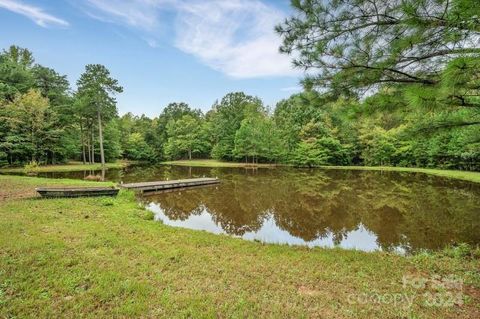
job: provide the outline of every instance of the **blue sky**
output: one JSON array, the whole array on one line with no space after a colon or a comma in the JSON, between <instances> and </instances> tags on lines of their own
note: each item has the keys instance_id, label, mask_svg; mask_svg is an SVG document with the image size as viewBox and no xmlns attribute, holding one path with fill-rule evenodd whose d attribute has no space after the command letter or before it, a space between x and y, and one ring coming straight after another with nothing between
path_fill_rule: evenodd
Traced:
<instances>
[{"instance_id":1,"label":"blue sky","mask_svg":"<svg viewBox=\"0 0 480 319\"><path fill-rule=\"evenodd\" d=\"M169 102L186 102L193 107L208 111L215 100L232 91L242 91L262 98L266 105L274 106L276 102L299 90L300 71L292 69L290 57L278 53L280 39L273 31L273 27L291 13L288 0L91 0L40 1L28 0L0 0L0 48L7 48L11 43L32 50L38 63L51 67L61 74L66 74L73 85L87 64L92 63L104 64L125 89L118 97L119 114L130 112L139 115L157 116Z\"/></svg>"}]
</instances>

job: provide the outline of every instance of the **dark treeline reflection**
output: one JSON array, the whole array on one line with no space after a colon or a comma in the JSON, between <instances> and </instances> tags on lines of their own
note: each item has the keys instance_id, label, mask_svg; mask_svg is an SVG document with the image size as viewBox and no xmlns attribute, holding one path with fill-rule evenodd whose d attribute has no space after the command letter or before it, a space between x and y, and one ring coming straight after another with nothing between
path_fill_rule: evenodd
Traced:
<instances>
[{"instance_id":1,"label":"dark treeline reflection","mask_svg":"<svg viewBox=\"0 0 480 319\"><path fill-rule=\"evenodd\" d=\"M384 250L400 248L410 251L422 248L439 249L450 243L480 243L480 186L470 183L443 179L420 174L405 173L331 170L267 169L260 170L181 168L165 168L163 172L165 178L208 176L217 176L223 180L219 186L177 191L146 196L146 201L158 205L165 216L171 220L185 220L194 215L199 215L206 211L211 215L214 222L229 234L241 236L248 232L257 232L270 215L279 228L307 242L332 236L334 244L339 244L362 225L376 236L378 247Z\"/></svg>"},{"instance_id":2,"label":"dark treeline reflection","mask_svg":"<svg viewBox=\"0 0 480 319\"><path fill-rule=\"evenodd\" d=\"M456 180L451 180L418 173L408 173L369 171L279 168L275 169L212 168L168 166L135 166L120 170L108 170L106 174L107 180L127 182L148 181L208 176L221 178L221 185L204 187L145 196L145 201L158 207L166 218L172 221L185 221L191 217L208 213L215 224L228 234L239 236L258 232L267 222L273 220L277 227L306 242L328 238L339 245L355 231L365 229L376 237L376 247L389 251L401 248L408 252L420 249L439 249L450 243L480 243L480 185ZM50 173L42 175L50 177L82 178L92 172L75 173ZM362 249L361 242L357 248Z\"/></svg>"}]
</instances>

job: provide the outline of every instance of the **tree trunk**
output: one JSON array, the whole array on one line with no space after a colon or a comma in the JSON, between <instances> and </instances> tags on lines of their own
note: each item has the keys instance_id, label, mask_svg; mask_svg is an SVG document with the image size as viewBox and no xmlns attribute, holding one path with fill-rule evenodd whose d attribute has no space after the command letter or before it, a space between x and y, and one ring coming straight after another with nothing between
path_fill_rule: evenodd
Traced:
<instances>
[{"instance_id":1,"label":"tree trunk","mask_svg":"<svg viewBox=\"0 0 480 319\"><path fill-rule=\"evenodd\" d=\"M90 138L87 130L87 139L86 137L87 145L88 161L89 164L91 164L91 149Z\"/></svg>"},{"instance_id":2,"label":"tree trunk","mask_svg":"<svg viewBox=\"0 0 480 319\"><path fill-rule=\"evenodd\" d=\"M86 151L84 142L82 140L82 157L83 163L85 166L86 162Z\"/></svg>"},{"instance_id":3,"label":"tree trunk","mask_svg":"<svg viewBox=\"0 0 480 319\"><path fill-rule=\"evenodd\" d=\"M105 160L103 144L103 139L102 124L100 112L100 111L97 107L97 115L99 131L99 135L100 153L101 157L102 171L105 167Z\"/></svg>"},{"instance_id":4,"label":"tree trunk","mask_svg":"<svg viewBox=\"0 0 480 319\"><path fill-rule=\"evenodd\" d=\"M92 124L91 140L92 138L91 143L91 151L92 155L91 156L92 164L95 164L95 149L94 132L94 128Z\"/></svg>"},{"instance_id":5,"label":"tree trunk","mask_svg":"<svg viewBox=\"0 0 480 319\"><path fill-rule=\"evenodd\" d=\"M83 127L81 119L80 120L80 125L81 135L82 153L82 157L83 163L85 166L86 162L85 143L84 138L84 134Z\"/></svg>"},{"instance_id":6,"label":"tree trunk","mask_svg":"<svg viewBox=\"0 0 480 319\"><path fill-rule=\"evenodd\" d=\"M189 160L193 159L192 158L192 153L190 149L188 151Z\"/></svg>"},{"instance_id":7,"label":"tree trunk","mask_svg":"<svg viewBox=\"0 0 480 319\"><path fill-rule=\"evenodd\" d=\"M31 140L33 148L33 151L31 159L32 162L35 161L36 145L35 141L34 140L34 132L32 127L31 134ZM32 126L33 128L33 123Z\"/></svg>"}]
</instances>

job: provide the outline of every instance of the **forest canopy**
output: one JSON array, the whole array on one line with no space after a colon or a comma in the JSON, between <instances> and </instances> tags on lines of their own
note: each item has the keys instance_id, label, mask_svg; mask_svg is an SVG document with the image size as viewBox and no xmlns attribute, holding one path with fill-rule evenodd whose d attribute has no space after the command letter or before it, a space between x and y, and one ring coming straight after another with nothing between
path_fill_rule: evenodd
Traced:
<instances>
[{"instance_id":1,"label":"forest canopy","mask_svg":"<svg viewBox=\"0 0 480 319\"><path fill-rule=\"evenodd\" d=\"M23 165L28 162L55 163L77 160L93 163L103 160L112 161L120 158L154 162L179 159L212 158L227 161L282 163L311 167L323 165L377 165L431 167L473 170L480 170L480 16L474 0L345 0L330 1L312 0L293 0L292 5L295 12L275 29L283 41L280 51L292 56L294 65L307 71L308 76L303 80L304 90L278 102L275 106L266 106L260 98L241 92L228 93L213 104L206 113L183 102L173 102L162 108L158 116L151 118L128 113L119 116L115 96L124 90L104 65L87 64L74 92L65 76L48 67L36 64L32 53L28 49L12 46L0 53L0 165Z\"/></svg>"}]
</instances>

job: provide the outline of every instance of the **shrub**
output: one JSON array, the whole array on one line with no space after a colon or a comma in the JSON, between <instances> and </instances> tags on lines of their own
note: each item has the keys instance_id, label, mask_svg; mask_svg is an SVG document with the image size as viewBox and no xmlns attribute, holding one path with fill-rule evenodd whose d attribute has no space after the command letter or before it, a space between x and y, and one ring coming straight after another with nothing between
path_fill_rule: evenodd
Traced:
<instances>
[{"instance_id":1,"label":"shrub","mask_svg":"<svg viewBox=\"0 0 480 319\"><path fill-rule=\"evenodd\" d=\"M39 163L37 161L33 160L26 164L24 167L25 172L29 173L34 171L39 167Z\"/></svg>"}]
</instances>

